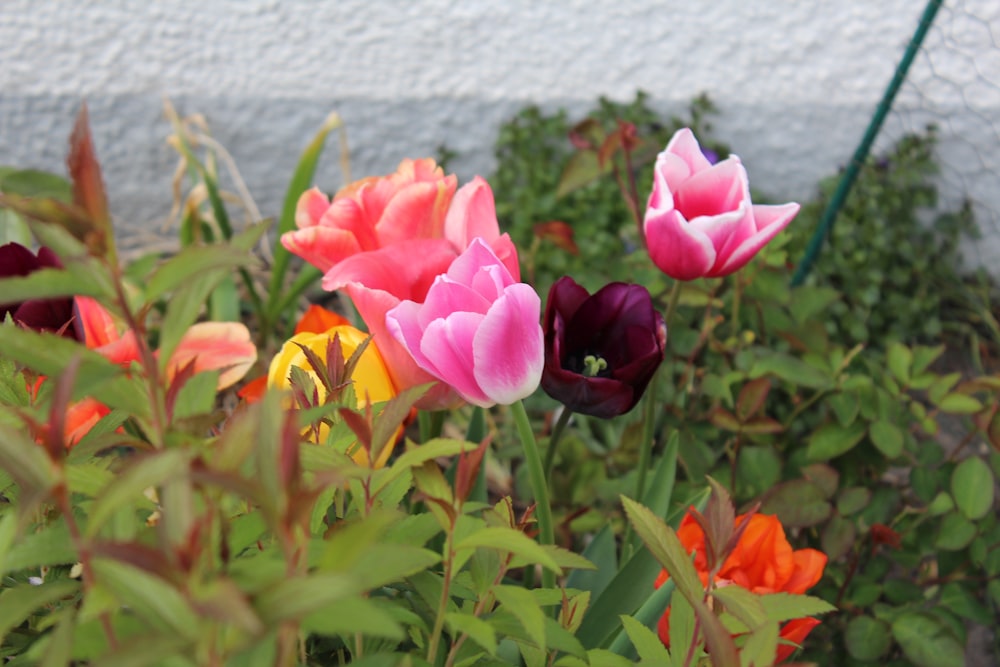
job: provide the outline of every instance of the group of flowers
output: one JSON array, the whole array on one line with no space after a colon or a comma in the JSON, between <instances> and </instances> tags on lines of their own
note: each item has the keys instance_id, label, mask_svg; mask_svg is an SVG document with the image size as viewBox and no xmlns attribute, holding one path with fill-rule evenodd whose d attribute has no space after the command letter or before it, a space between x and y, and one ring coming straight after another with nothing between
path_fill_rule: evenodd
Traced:
<instances>
[{"instance_id":1,"label":"group of flowers","mask_svg":"<svg viewBox=\"0 0 1000 667\"><path fill-rule=\"evenodd\" d=\"M389 399L410 387L431 384L416 407L429 410L449 409L467 403L483 407L517 402L541 388L571 411L608 419L634 408L664 358L667 326L645 286L613 282L592 294L568 276L551 287L543 316L539 294L521 279L517 250L509 235L500 233L492 190L479 176L462 187L430 159L403 161L392 175L364 179L348 185L330 198L315 188L301 195L295 215L296 229L281 236L283 247L323 271L322 287L349 297L368 331L366 335L339 316L312 310L270 364L267 385L288 388L292 366L310 372L306 349L322 355L335 335L346 359L371 335L352 378L359 407ZM798 205L752 205L746 172L736 155L716 163L704 154L690 130L679 131L657 159L643 226L646 247L653 264L677 281L724 276L740 269L795 216ZM740 544L717 575L721 584L736 584L753 590L803 592L820 578L826 558L816 552L792 552L775 519L754 516ZM95 301L79 296L73 300L0 304L0 320L8 316L20 325L73 337L124 367L137 360L136 338ZM167 365L168 375L191 363L195 370L220 369L219 389L241 380L258 355L245 326L237 323L201 323L189 330ZM58 260L44 248L37 255L14 243L0 248L0 270L8 277L58 265ZM65 439L70 446L107 411L95 402L83 402ZM697 553L705 538L686 519L679 532L688 549ZM785 637L799 641L812 626L806 621L786 626ZM387 447L377 461L363 463L383 466L392 449ZM664 614L660 637L668 639Z\"/></svg>"}]
</instances>

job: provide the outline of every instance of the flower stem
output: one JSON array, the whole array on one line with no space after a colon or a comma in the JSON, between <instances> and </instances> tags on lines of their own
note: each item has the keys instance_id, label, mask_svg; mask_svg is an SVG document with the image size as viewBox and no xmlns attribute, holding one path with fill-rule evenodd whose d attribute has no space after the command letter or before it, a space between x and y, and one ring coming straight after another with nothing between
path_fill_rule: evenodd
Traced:
<instances>
[{"instance_id":1,"label":"flower stem","mask_svg":"<svg viewBox=\"0 0 1000 667\"><path fill-rule=\"evenodd\" d=\"M658 370L653 375L648 386L645 399L642 436L640 448L635 500L642 502L644 493L647 475L656 438L655 425L657 417L656 410L658 403L656 395L658 388L658 380L659 374Z\"/></svg>"},{"instance_id":2,"label":"flower stem","mask_svg":"<svg viewBox=\"0 0 1000 667\"><path fill-rule=\"evenodd\" d=\"M548 446L545 457L544 465L545 481L549 480L554 462L555 455L557 447L565 428L573 414L571 410L564 406L554 426L550 436Z\"/></svg>"},{"instance_id":3,"label":"flower stem","mask_svg":"<svg viewBox=\"0 0 1000 667\"><path fill-rule=\"evenodd\" d=\"M522 401L517 401L510 406L525 455L525 464L528 468L529 478L536 505L536 512L538 520L540 542L544 545L554 544L554 531L545 474L538 448L527 414ZM544 588L553 588L555 584L555 576L549 569L542 569L542 583Z\"/></svg>"}]
</instances>

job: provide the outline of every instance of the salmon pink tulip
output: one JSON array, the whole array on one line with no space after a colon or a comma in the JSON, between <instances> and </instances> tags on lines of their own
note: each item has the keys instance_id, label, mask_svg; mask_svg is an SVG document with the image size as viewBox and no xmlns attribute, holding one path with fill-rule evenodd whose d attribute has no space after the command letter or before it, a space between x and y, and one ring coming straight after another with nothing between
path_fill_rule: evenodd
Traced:
<instances>
[{"instance_id":1,"label":"salmon pink tulip","mask_svg":"<svg viewBox=\"0 0 1000 667\"><path fill-rule=\"evenodd\" d=\"M325 272L344 259L362 252L369 252L399 242L420 238L441 238L444 233L444 220L457 185L457 178L453 175L446 176L433 159L403 160L395 173L387 176L362 179L345 187L330 200L315 187L300 196L295 215L297 230L284 234L281 239L284 247Z\"/></svg>"},{"instance_id":2,"label":"salmon pink tulip","mask_svg":"<svg viewBox=\"0 0 1000 667\"><path fill-rule=\"evenodd\" d=\"M433 382L435 378L417 365L410 353L387 332L385 314L403 301L423 302L436 277L445 273L458 255L466 249L473 238L480 238L488 245L516 282L520 274L516 249L507 234L500 235L492 191L484 179L476 177L473 181L459 189L453 198L437 237L416 237L392 242L373 250L360 252L338 260L326 273L323 279L323 287L330 291L341 289L347 293L382 353L397 390L402 391L414 386ZM423 409L441 409L457 405L462 399L446 384L439 384L431 389L416 405Z\"/></svg>"},{"instance_id":3,"label":"salmon pink tulip","mask_svg":"<svg viewBox=\"0 0 1000 667\"><path fill-rule=\"evenodd\" d=\"M539 322L540 299L530 286L518 282L485 241L477 237L451 265L446 273L437 277L429 289L423 304L407 299L386 313L386 328L398 343L406 349L420 368L452 388L467 402L484 407L500 404L510 404L531 394L539 384L544 359L542 332Z\"/></svg>"},{"instance_id":4,"label":"salmon pink tulip","mask_svg":"<svg viewBox=\"0 0 1000 667\"><path fill-rule=\"evenodd\" d=\"M654 181L645 216L644 231L650 256L655 265L668 275L678 280L725 276L741 268L791 221L799 210L799 205L794 203L773 206L752 204L746 170L737 156L733 155L713 165L706 157L690 129L685 128L678 131L657 158L654 170Z\"/></svg>"}]
</instances>

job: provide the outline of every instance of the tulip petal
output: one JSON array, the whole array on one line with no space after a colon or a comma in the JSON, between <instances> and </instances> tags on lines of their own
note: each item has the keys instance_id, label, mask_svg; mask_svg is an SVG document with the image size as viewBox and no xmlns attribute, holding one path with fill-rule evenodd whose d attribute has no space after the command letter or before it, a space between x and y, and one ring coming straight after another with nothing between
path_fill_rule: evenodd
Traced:
<instances>
[{"instance_id":1,"label":"tulip petal","mask_svg":"<svg viewBox=\"0 0 1000 667\"><path fill-rule=\"evenodd\" d=\"M407 339L396 328L411 321L416 324L416 317L402 316L403 311L398 311L392 319L387 314L405 303L386 291L371 289L359 283L350 283L345 288L351 300L373 337L372 344L377 345L397 392L419 385L433 383L437 379L421 368L414 356L419 353L419 333L407 332L413 341L413 354L408 348ZM439 383L428 391L416 404L417 408L433 410L454 407L461 403L456 393L446 384Z\"/></svg>"},{"instance_id":2,"label":"tulip petal","mask_svg":"<svg viewBox=\"0 0 1000 667\"><path fill-rule=\"evenodd\" d=\"M533 288L523 283L517 283L507 288L502 296L493 304L476 332L474 344L474 371L477 384L493 403L510 404L529 395L538 387L544 363L544 346L542 332L539 322L540 300Z\"/></svg>"},{"instance_id":3,"label":"tulip petal","mask_svg":"<svg viewBox=\"0 0 1000 667\"><path fill-rule=\"evenodd\" d=\"M491 243L491 249L509 273L514 282L520 282L520 273L518 253L516 247L508 234L504 233Z\"/></svg>"},{"instance_id":4,"label":"tulip petal","mask_svg":"<svg viewBox=\"0 0 1000 667\"><path fill-rule=\"evenodd\" d=\"M330 291L339 289L351 283L359 283L370 289L386 291L401 300L423 301L435 278L447 270L457 255L445 239L420 239L403 242L374 251L357 254L342 261L327 271L322 280L323 288ZM366 317L365 321L371 328L371 323Z\"/></svg>"},{"instance_id":5,"label":"tulip petal","mask_svg":"<svg viewBox=\"0 0 1000 667\"><path fill-rule=\"evenodd\" d=\"M453 245L458 252L464 251L475 237L480 237L491 244L499 237L499 226L496 215L494 196L488 183L481 176L476 176L471 182L458 189L449 207L444 226L444 235Z\"/></svg>"},{"instance_id":6,"label":"tulip petal","mask_svg":"<svg viewBox=\"0 0 1000 667\"><path fill-rule=\"evenodd\" d=\"M427 182L417 182L397 191L389 201L381 215L375 229L381 246L421 238L441 238L444 233L444 221L457 184L457 179L454 175L446 178Z\"/></svg>"},{"instance_id":7,"label":"tulip petal","mask_svg":"<svg viewBox=\"0 0 1000 667\"><path fill-rule=\"evenodd\" d=\"M294 332L296 334L305 332L314 333L321 333L326 331L333 327L343 325L349 325L350 323L347 319L337 313L312 303L307 310L299 320L296 325Z\"/></svg>"},{"instance_id":8,"label":"tulip petal","mask_svg":"<svg viewBox=\"0 0 1000 667\"><path fill-rule=\"evenodd\" d=\"M74 300L74 306L79 330L82 331L83 341L89 349L97 349L103 346L116 341L120 338L116 324L111 314L95 300L89 297L77 296Z\"/></svg>"},{"instance_id":9,"label":"tulip petal","mask_svg":"<svg viewBox=\"0 0 1000 667\"><path fill-rule=\"evenodd\" d=\"M342 229L321 225L292 231L286 233L281 236L281 242L285 249L325 272L329 270L338 263L362 250L354 234Z\"/></svg>"},{"instance_id":10,"label":"tulip petal","mask_svg":"<svg viewBox=\"0 0 1000 667\"><path fill-rule=\"evenodd\" d=\"M474 286L477 277L482 271L484 267L495 267L500 270L490 279L497 280L501 291L516 282L487 243L482 238L474 238L466 250L455 259L447 270L447 274L450 279L463 284Z\"/></svg>"},{"instance_id":11,"label":"tulip petal","mask_svg":"<svg viewBox=\"0 0 1000 667\"><path fill-rule=\"evenodd\" d=\"M724 260L719 267L713 267L708 276L715 277L727 275L738 270L748 263L757 253L791 222L799 210L799 205L795 203L773 206L765 205L754 205L752 209L757 231L752 235L741 242Z\"/></svg>"},{"instance_id":12,"label":"tulip petal","mask_svg":"<svg viewBox=\"0 0 1000 667\"><path fill-rule=\"evenodd\" d=\"M675 207L689 220L704 217L716 216L739 209L744 201L749 202L750 198L747 173L737 157L732 156L726 160L694 174L673 190ZM719 248L722 243L715 243Z\"/></svg>"},{"instance_id":13,"label":"tulip petal","mask_svg":"<svg viewBox=\"0 0 1000 667\"><path fill-rule=\"evenodd\" d=\"M418 322L421 327L426 328L434 320L444 318L455 312L464 311L486 314L495 298L485 298L480 293L466 285L451 280L446 276L439 276L428 292L427 297L418 314Z\"/></svg>"},{"instance_id":14,"label":"tulip petal","mask_svg":"<svg viewBox=\"0 0 1000 667\"><path fill-rule=\"evenodd\" d=\"M457 312L444 319L435 320L424 330L420 343L420 350L429 365L426 369L441 380L452 387L465 401L481 407L490 407L496 402L480 388L475 373L474 341L477 333L486 316L477 313Z\"/></svg>"},{"instance_id":15,"label":"tulip petal","mask_svg":"<svg viewBox=\"0 0 1000 667\"><path fill-rule=\"evenodd\" d=\"M167 365L167 374L169 379L186 365L193 362L195 373L213 370L221 371L217 385L220 390L232 385L243 377L257 359L257 351L246 326L241 323L231 322L204 322L193 325L181 338Z\"/></svg>"},{"instance_id":16,"label":"tulip petal","mask_svg":"<svg viewBox=\"0 0 1000 667\"><path fill-rule=\"evenodd\" d=\"M705 156L696 137L690 128L682 128L675 133L669 142L664 152L681 158L688 166L689 170L693 174L709 168L713 165Z\"/></svg>"},{"instance_id":17,"label":"tulip petal","mask_svg":"<svg viewBox=\"0 0 1000 667\"><path fill-rule=\"evenodd\" d=\"M301 229L313 227L319 224L320 220L326 212L330 205L330 199L315 186L302 194L298 200L296 205L295 216L295 221L297 228Z\"/></svg>"},{"instance_id":18,"label":"tulip petal","mask_svg":"<svg viewBox=\"0 0 1000 667\"><path fill-rule=\"evenodd\" d=\"M668 275L678 280L693 280L706 274L714 264L716 257L716 252L711 240L705 232L689 224L676 209L664 212L652 212L647 215L644 225L644 230L650 256L655 265Z\"/></svg>"}]
</instances>

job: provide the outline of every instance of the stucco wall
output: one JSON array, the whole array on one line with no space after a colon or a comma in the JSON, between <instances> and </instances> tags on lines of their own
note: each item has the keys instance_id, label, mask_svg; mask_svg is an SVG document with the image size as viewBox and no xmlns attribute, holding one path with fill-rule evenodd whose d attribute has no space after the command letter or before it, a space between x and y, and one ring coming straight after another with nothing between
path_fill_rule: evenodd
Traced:
<instances>
[{"instance_id":1,"label":"stucco wall","mask_svg":"<svg viewBox=\"0 0 1000 667\"><path fill-rule=\"evenodd\" d=\"M206 114L214 135L232 152L264 215L274 215L297 155L330 110L338 110L347 124L355 175L386 172L405 156L431 155L442 142L460 153L453 166L463 179L492 169L491 147L499 124L528 102L586 110L600 94L629 100L640 87L651 94L658 109L679 111L698 93L707 92L722 110L714 128L746 162L755 186L782 198L808 198L817 180L847 161L913 30L924 4L921 0L751 1L618 0L602 4L586 0L409 0L214 0L161 2L93 0L4 0L0 5L0 163L61 170L68 132L79 101L86 97L117 220L125 231L160 223L168 212L174 154L163 142L170 130L161 113L165 95L181 112ZM990 0L957 0L945 8L888 124L889 135L933 120L944 125L947 193L954 198L968 191L978 200L991 243L980 246L974 259L992 264L1000 255L1000 182L1000 4ZM329 159L319 179L330 189L339 183L335 160Z\"/></svg>"}]
</instances>

